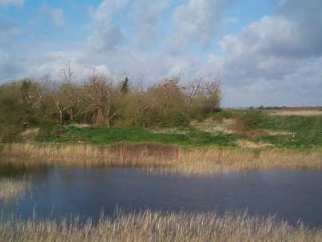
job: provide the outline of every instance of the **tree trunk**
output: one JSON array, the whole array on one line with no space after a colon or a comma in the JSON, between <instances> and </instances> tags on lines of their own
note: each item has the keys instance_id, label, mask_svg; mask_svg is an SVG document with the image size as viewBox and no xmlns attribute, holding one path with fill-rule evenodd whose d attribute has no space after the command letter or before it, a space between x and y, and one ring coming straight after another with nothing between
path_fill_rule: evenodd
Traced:
<instances>
[{"instance_id":1,"label":"tree trunk","mask_svg":"<svg viewBox=\"0 0 322 242\"><path fill-rule=\"evenodd\" d=\"M63 125L63 111L61 110L59 110L59 119L60 125Z\"/></svg>"},{"instance_id":2,"label":"tree trunk","mask_svg":"<svg viewBox=\"0 0 322 242\"><path fill-rule=\"evenodd\" d=\"M100 107L98 110L97 108L97 113L95 119L95 126L104 126L105 124L105 118L103 112L103 111Z\"/></svg>"}]
</instances>

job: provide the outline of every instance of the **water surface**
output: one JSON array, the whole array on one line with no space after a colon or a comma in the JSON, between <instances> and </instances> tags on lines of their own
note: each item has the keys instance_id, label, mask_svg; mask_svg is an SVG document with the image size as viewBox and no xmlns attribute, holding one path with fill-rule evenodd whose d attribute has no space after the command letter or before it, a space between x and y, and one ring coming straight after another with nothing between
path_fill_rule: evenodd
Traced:
<instances>
[{"instance_id":1,"label":"water surface","mask_svg":"<svg viewBox=\"0 0 322 242\"><path fill-rule=\"evenodd\" d=\"M1 213L5 215L14 215L24 218L44 218L59 219L78 215L80 219L91 218L95 220L103 215L112 216L118 211L126 212L137 212L148 209L153 211L215 212L221 214L228 212L242 212L246 211L251 215L257 215L261 216L274 215L295 224L300 220L305 224L311 226L322 226L322 173L317 171L255 171L249 172L220 174L207 177L187 177L178 175L150 173L140 169L101 169L64 169L58 168L35 173L31 177L31 187L28 193L16 201L6 205L0 203Z\"/></svg>"}]
</instances>

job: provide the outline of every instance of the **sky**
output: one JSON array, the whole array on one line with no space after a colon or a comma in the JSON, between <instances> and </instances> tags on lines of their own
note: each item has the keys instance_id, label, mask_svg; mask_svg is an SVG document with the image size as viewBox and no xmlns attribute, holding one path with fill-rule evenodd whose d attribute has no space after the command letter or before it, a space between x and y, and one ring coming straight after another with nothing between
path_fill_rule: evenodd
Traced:
<instances>
[{"instance_id":1,"label":"sky","mask_svg":"<svg viewBox=\"0 0 322 242\"><path fill-rule=\"evenodd\" d=\"M0 83L25 78L33 78L39 80L62 80L64 67L70 66L75 82L84 80L94 73L103 74L118 79L128 76L132 82L144 85L152 85L166 78L180 78L184 83L195 79L216 80L221 83L223 95L222 105L226 107L263 106L309 106L322 105L322 0L316 0L137 0L0 0Z\"/></svg>"}]
</instances>

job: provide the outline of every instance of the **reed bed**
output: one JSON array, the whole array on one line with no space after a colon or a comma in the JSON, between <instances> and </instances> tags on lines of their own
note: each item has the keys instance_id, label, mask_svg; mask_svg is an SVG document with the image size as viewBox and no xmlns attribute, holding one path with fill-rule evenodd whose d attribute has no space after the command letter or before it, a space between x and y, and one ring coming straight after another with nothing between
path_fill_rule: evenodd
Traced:
<instances>
[{"instance_id":1,"label":"reed bed","mask_svg":"<svg viewBox=\"0 0 322 242\"><path fill-rule=\"evenodd\" d=\"M176 157L178 157L178 150L176 147L163 145L151 144L119 144L107 146L99 146L84 144L65 144L61 145L53 144L12 144L3 146L1 153L2 157L2 163L8 165L14 165L26 167L54 165L73 166L85 166L89 167L94 166L120 166L139 167L162 166L167 166L171 164Z\"/></svg>"},{"instance_id":2,"label":"reed bed","mask_svg":"<svg viewBox=\"0 0 322 242\"><path fill-rule=\"evenodd\" d=\"M81 144L56 145L42 144L11 144L3 147L1 151L2 159L0 163L26 167L49 166L53 165L70 166L83 166L87 167L102 166L134 167L157 168L163 168L168 171L190 174L206 174L225 171L263 170L276 169L322 169L322 150L299 151L286 149L266 148L262 150L254 149L228 148L198 148L184 149L173 146L154 144L121 144L109 146L100 146Z\"/></svg>"},{"instance_id":3,"label":"reed bed","mask_svg":"<svg viewBox=\"0 0 322 242\"><path fill-rule=\"evenodd\" d=\"M240 171L257 170L283 170L281 169L294 170L313 169L318 170L322 169L322 151L305 151L285 150L270 148L268 148L261 150L233 148L231 149L215 149L187 150L181 153L179 158L175 165L171 167L171 170L180 173L184 173L190 175L205 175L218 172Z\"/></svg>"},{"instance_id":4,"label":"reed bed","mask_svg":"<svg viewBox=\"0 0 322 242\"><path fill-rule=\"evenodd\" d=\"M28 184L26 181L20 181L13 179L0 179L0 202L7 202L18 197L20 195L27 190Z\"/></svg>"},{"instance_id":5,"label":"reed bed","mask_svg":"<svg viewBox=\"0 0 322 242\"><path fill-rule=\"evenodd\" d=\"M4 241L27 242L32 241L47 242L51 241L62 242L95 241L106 242L119 242L169 241L177 242L188 241L200 242L203 241L246 241L250 242L255 241L290 241L295 242L299 241L303 242L308 241L312 242L317 241L322 241L322 230L311 230L301 225L296 226L292 226L285 222L277 221L274 217L264 218L251 217L246 214L237 215L227 214L223 216L207 213L192 214L178 213L163 213L146 211L138 214L120 215L113 219L103 218L96 224L89 221L85 224L81 225L76 221L71 223L67 222L41 221L32 220L28 221L11 220L0 222L0 241Z\"/></svg>"}]
</instances>

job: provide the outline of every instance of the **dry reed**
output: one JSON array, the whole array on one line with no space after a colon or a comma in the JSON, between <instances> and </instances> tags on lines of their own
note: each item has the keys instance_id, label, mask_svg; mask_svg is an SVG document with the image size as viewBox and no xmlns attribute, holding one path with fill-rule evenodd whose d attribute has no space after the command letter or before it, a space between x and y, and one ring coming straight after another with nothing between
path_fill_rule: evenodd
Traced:
<instances>
[{"instance_id":1,"label":"dry reed","mask_svg":"<svg viewBox=\"0 0 322 242\"><path fill-rule=\"evenodd\" d=\"M322 170L322 151L305 151L283 150L271 148L267 148L262 150L254 149L256 150L248 149L233 148L231 149L212 149L192 150L188 150L180 154L179 162L171 169L179 173L201 175L210 174L216 172L234 171L257 170L289 169L287 170L296 169L313 169Z\"/></svg>"},{"instance_id":2,"label":"dry reed","mask_svg":"<svg viewBox=\"0 0 322 242\"><path fill-rule=\"evenodd\" d=\"M3 146L1 153L3 164L7 164L28 167L45 165L82 166L123 166L136 167L159 166L168 166L178 155L178 150L176 147L163 145L151 144L120 144L108 146L99 146L83 144L54 145L48 144L11 144Z\"/></svg>"},{"instance_id":3,"label":"dry reed","mask_svg":"<svg viewBox=\"0 0 322 242\"><path fill-rule=\"evenodd\" d=\"M301 225L294 227L285 222L278 221L272 217L264 218L249 217L248 215L244 214L239 215L227 214L221 217L210 213L189 214L181 213L162 213L146 211L138 214L120 215L113 220L106 218L100 220L96 225L90 222L80 225L77 221L73 223L48 221L18 221L14 219L7 221L0 222L0 241L7 241L23 242L32 241L47 242L51 241L62 242L94 241L106 242L111 241L115 242L120 241L124 242L129 241L134 242L155 241L171 241L175 242L190 241L249 241L290 241L295 242L299 241L303 242L308 241L312 242L317 241L322 241L322 230L311 230Z\"/></svg>"},{"instance_id":4,"label":"dry reed","mask_svg":"<svg viewBox=\"0 0 322 242\"><path fill-rule=\"evenodd\" d=\"M52 165L73 166L109 166L158 168L162 167L167 170L177 172L189 174L207 174L220 171L240 170L297 169L322 169L322 150L307 151L285 150L271 148L267 148L262 150L254 149L228 148L206 148L184 149L171 146L154 144L135 144L137 145L123 144L110 146L78 145L73 144L65 145L59 145L17 144L5 145L1 151L2 159L0 163L26 167L39 166L43 165L48 166Z\"/></svg>"},{"instance_id":5,"label":"dry reed","mask_svg":"<svg viewBox=\"0 0 322 242\"><path fill-rule=\"evenodd\" d=\"M15 198L16 198L23 193L27 189L28 185L29 184L25 181L20 181L13 179L0 179L0 202L7 202Z\"/></svg>"}]
</instances>

